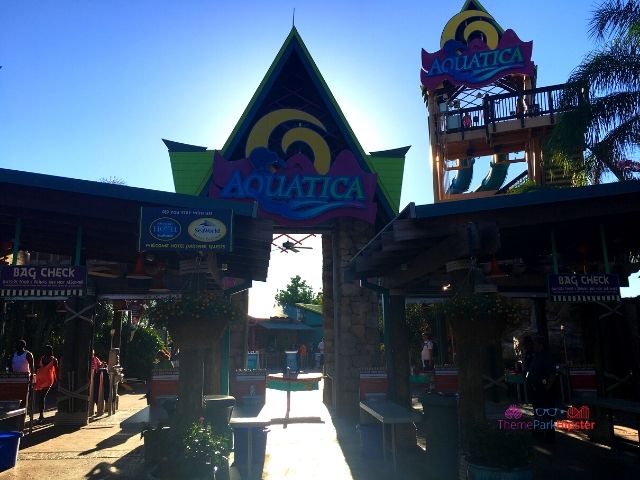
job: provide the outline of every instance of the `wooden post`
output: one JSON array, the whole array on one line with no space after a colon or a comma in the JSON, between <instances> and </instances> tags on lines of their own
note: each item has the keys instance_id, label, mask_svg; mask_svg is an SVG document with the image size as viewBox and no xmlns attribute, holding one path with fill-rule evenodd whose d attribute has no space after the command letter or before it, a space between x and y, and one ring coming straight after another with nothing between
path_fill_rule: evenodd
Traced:
<instances>
[{"instance_id":1,"label":"wooden post","mask_svg":"<svg viewBox=\"0 0 640 480\"><path fill-rule=\"evenodd\" d=\"M86 425L88 421L89 401L89 384L91 351L95 308L95 297L71 297L66 302L66 316L65 320L63 356L61 360L60 379L58 390L58 411L55 417L55 425Z\"/></svg>"}]
</instances>

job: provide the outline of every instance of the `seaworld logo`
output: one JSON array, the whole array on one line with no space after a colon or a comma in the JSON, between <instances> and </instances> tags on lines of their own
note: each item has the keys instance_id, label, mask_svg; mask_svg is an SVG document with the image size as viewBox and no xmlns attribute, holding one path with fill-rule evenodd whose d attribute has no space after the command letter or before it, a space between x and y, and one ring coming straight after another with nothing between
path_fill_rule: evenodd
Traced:
<instances>
[{"instance_id":1,"label":"seaworld logo","mask_svg":"<svg viewBox=\"0 0 640 480\"><path fill-rule=\"evenodd\" d=\"M532 42L522 42L512 30L506 30L495 49L490 49L487 44L478 39L472 40L468 46L459 40L451 39L446 42L441 50L435 53L429 53L422 49L422 61L421 80L423 85L429 90L435 90L445 79L455 85L478 87L486 85L508 74L522 74L533 75L534 67L531 60Z\"/></svg>"}]
</instances>

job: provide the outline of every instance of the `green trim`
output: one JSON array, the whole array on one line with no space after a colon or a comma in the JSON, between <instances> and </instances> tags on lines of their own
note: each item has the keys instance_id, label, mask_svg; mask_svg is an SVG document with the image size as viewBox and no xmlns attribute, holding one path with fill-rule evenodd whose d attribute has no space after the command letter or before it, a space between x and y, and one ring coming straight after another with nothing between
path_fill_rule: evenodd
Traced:
<instances>
[{"instance_id":1,"label":"green trim","mask_svg":"<svg viewBox=\"0 0 640 480\"><path fill-rule=\"evenodd\" d=\"M196 152L195 151L183 152L169 152L175 191L179 193L198 196L204 190L213 172L214 150Z\"/></svg>"},{"instance_id":2,"label":"green trim","mask_svg":"<svg viewBox=\"0 0 640 480\"><path fill-rule=\"evenodd\" d=\"M378 186L386 198L394 213L398 214L401 197L405 158L376 156L370 155L368 159L373 171L377 174Z\"/></svg>"},{"instance_id":3,"label":"green trim","mask_svg":"<svg viewBox=\"0 0 640 480\"><path fill-rule=\"evenodd\" d=\"M310 304L296 303L295 306L303 310L305 310L321 315L323 314L323 309L322 305Z\"/></svg>"}]
</instances>

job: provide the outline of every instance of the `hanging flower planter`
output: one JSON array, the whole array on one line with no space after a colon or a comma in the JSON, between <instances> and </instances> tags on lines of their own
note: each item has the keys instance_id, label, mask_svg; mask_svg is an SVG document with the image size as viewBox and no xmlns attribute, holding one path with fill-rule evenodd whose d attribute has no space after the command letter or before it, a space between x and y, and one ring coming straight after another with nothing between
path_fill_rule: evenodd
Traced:
<instances>
[{"instance_id":1,"label":"hanging flower planter","mask_svg":"<svg viewBox=\"0 0 640 480\"><path fill-rule=\"evenodd\" d=\"M157 300L155 305L151 308L150 317L158 324L167 326L172 337L177 346L181 348L198 348L211 346L219 341L226 327L240 318L240 314L226 297L210 293L196 293L169 298Z\"/></svg>"}]
</instances>

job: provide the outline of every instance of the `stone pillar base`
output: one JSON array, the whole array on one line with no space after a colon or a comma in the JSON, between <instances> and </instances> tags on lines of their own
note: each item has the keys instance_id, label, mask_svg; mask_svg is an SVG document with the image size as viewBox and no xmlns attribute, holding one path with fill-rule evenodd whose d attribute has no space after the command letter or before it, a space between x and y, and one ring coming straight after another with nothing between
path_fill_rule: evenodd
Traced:
<instances>
[{"instance_id":1,"label":"stone pillar base","mask_svg":"<svg viewBox=\"0 0 640 480\"><path fill-rule=\"evenodd\" d=\"M54 425L59 426L84 426L88 424L88 414L85 412L76 412L72 413L62 412L58 411L55 416L54 421Z\"/></svg>"}]
</instances>

